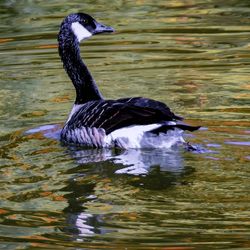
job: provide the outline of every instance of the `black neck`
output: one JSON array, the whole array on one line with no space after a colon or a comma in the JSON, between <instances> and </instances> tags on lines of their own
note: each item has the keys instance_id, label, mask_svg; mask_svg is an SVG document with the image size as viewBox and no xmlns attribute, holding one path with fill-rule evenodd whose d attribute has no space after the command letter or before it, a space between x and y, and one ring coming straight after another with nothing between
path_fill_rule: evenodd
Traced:
<instances>
[{"instance_id":1,"label":"black neck","mask_svg":"<svg viewBox=\"0 0 250 250\"><path fill-rule=\"evenodd\" d=\"M77 39L72 32L62 28L58 36L59 50L59 54L63 63L65 69L68 75L75 87L76 91L76 99L75 104L82 104L90 101L103 99L101 93L100 93L96 84L87 67L83 62L81 58L80 53L79 43Z\"/></svg>"}]
</instances>

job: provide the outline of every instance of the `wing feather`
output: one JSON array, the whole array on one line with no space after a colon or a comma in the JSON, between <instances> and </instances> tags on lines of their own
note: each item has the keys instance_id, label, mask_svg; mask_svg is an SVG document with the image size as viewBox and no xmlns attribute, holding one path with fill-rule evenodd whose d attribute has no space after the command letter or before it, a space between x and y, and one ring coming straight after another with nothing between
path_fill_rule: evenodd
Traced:
<instances>
[{"instance_id":1,"label":"wing feather","mask_svg":"<svg viewBox=\"0 0 250 250\"><path fill-rule=\"evenodd\" d=\"M126 98L115 100L108 100L92 101L88 102L74 114L72 115L71 119L67 122L68 129L72 129L84 127L99 128L103 128L106 132L107 135L117 129L128 126L135 125L146 125L154 123L159 123L167 121L181 120L181 117L177 116L163 103L145 98L135 97L133 98Z\"/></svg>"}]
</instances>

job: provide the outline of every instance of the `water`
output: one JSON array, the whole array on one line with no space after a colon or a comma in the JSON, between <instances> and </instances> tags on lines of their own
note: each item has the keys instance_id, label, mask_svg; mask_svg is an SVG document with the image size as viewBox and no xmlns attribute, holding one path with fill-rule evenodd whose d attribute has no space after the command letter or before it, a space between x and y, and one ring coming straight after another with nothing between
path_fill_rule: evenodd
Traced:
<instances>
[{"instance_id":1,"label":"water","mask_svg":"<svg viewBox=\"0 0 250 250\"><path fill-rule=\"evenodd\" d=\"M1 184L0 197L0 249L201 249L249 249L250 226L249 221L249 165L250 155L249 88L250 59L249 48L250 26L250 6L248 0L210 1L177 1L154 1L150 0L134 1L87 1L51 1L14 0L0 2L1 10L0 52L1 56L0 123ZM161 150L99 150L63 146L57 139L59 130L70 111L74 98L74 90L63 69L57 53L56 40L59 24L66 14L79 11L93 14L97 19L115 28L117 32L112 35L97 36L81 45L82 53L102 92L108 99L131 96L145 96L166 102L176 113L186 117L188 122L194 125L202 125L204 129L192 134L186 134L186 139L199 148L198 152L188 152L183 149Z\"/></svg>"}]
</instances>

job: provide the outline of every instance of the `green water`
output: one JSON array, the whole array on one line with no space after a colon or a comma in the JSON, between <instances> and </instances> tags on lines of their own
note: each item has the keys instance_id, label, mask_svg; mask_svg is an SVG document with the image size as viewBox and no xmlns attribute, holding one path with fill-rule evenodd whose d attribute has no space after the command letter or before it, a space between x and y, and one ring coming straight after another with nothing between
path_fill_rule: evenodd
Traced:
<instances>
[{"instance_id":1,"label":"green water","mask_svg":"<svg viewBox=\"0 0 250 250\"><path fill-rule=\"evenodd\" d=\"M158 0L77 1L1 0L0 7L0 100L0 249L164 249L168 250L199 249L250 249L250 199L249 195L250 185L250 122L249 117L250 91L250 0L209 0L172 0L168 1ZM74 99L74 89L63 69L57 53L56 37L60 23L67 14L80 11L89 13L102 22L115 28L116 34L93 37L81 45L82 55L94 76L104 96L108 99L131 96L144 96L166 102L176 113L186 117L190 124L203 126L202 130L192 134L187 133L185 138L200 149L199 153L187 152L182 149L168 150L91 150L62 146L56 137L58 129L66 119ZM139 169L143 175L133 175Z\"/></svg>"}]
</instances>

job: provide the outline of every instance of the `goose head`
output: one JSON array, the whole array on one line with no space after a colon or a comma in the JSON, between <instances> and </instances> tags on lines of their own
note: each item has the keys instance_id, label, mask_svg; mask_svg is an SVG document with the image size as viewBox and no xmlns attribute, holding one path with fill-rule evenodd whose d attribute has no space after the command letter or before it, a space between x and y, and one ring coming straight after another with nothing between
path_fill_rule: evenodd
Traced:
<instances>
[{"instance_id":1,"label":"goose head","mask_svg":"<svg viewBox=\"0 0 250 250\"><path fill-rule=\"evenodd\" d=\"M114 29L111 27L98 22L92 17L90 15L83 13L74 13L76 14L71 14L66 17L62 23L61 27L61 31L65 31L69 32L74 35L79 43L83 40L87 39L93 35L104 33L109 33L114 32Z\"/></svg>"}]
</instances>

